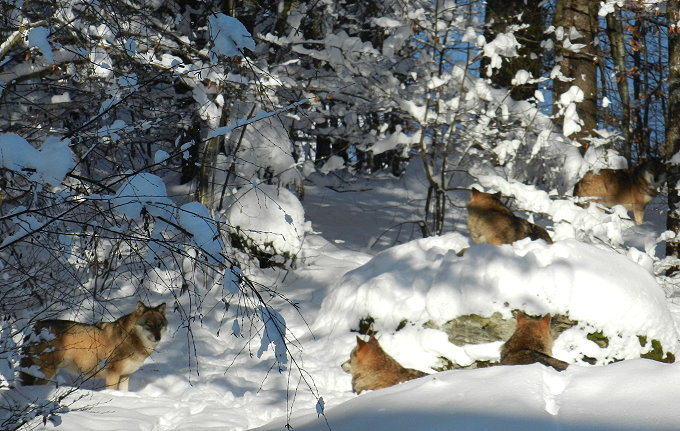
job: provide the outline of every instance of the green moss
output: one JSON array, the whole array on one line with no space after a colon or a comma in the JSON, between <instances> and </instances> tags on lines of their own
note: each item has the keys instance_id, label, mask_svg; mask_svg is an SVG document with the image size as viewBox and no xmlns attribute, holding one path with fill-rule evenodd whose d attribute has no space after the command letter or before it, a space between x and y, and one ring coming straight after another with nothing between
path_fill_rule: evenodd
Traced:
<instances>
[{"instance_id":1,"label":"green moss","mask_svg":"<svg viewBox=\"0 0 680 431\"><path fill-rule=\"evenodd\" d=\"M639 335L637 336L641 347L645 347L647 343L647 337L642 335Z\"/></svg>"},{"instance_id":2,"label":"green moss","mask_svg":"<svg viewBox=\"0 0 680 431\"><path fill-rule=\"evenodd\" d=\"M663 348L659 340L652 339L651 344L652 349L647 352L640 355L640 357L666 363L671 363L675 362L675 358L673 354L668 351L664 357ZM647 341L646 337L642 336L637 336L640 342L642 347L647 347Z\"/></svg>"},{"instance_id":3,"label":"green moss","mask_svg":"<svg viewBox=\"0 0 680 431\"><path fill-rule=\"evenodd\" d=\"M609 344L609 340L608 337L604 336L601 330L596 332L587 334L587 339L593 342L599 346L601 348L607 348Z\"/></svg>"},{"instance_id":4,"label":"green moss","mask_svg":"<svg viewBox=\"0 0 680 431\"><path fill-rule=\"evenodd\" d=\"M277 267L285 270L286 263L290 261L290 266L294 267L296 257L287 251L282 253L276 251L273 247L271 243L266 243L261 246L255 243L243 233L240 227L236 227L236 232L229 232L230 244L234 247L240 249L252 257L258 260L261 268ZM273 253L264 250L267 249L273 250Z\"/></svg>"},{"instance_id":5,"label":"green moss","mask_svg":"<svg viewBox=\"0 0 680 431\"><path fill-rule=\"evenodd\" d=\"M428 320L423 324L423 328L430 329L440 329L439 325L437 325L434 321L430 320Z\"/></svg>"},{"instance_id":6,"label":"green moss","mask_svg":"<svg viewBox=\"0 0 680 431\"><path fill-rule=\"evenodd\" d=\"M374 335L378 332L371 329L375 321L371 316L366 316L359 321L358 329L351 329L352 332L356 332L363 335Z\"/></svg>"},{"instance_id":7,"label":"green moss","mask_svg":"<svg viewBox=\"0 0 680 431\"><path fill-rule=\"evenodd\" d=\"M407 319L403 319L398 325L396 329L396 331L400 331L402 329L408 324L408 320Z\"/></svg>"}]
</instances>

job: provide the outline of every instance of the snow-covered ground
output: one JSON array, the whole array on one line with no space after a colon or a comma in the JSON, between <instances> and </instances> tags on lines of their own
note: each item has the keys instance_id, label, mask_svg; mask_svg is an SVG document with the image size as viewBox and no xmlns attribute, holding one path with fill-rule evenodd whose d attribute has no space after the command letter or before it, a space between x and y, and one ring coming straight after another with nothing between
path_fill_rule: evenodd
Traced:
<instances>
[{"instance_id":1,"label":"snow-covered ground","mask_svg":"<svg viewBox=\"0 0 680 431\"><path fill-rule=\"evenodd\" d=\"M298 311L279 298L271 301L285 319L293 357L280 372L272 346L258 359L259 341L232 335L235 308L204 310L203 320L192 325L190 335L172 306L168 306L169 329L158 349L130 379L130 393L108 390L81 390L58 430L79 430L283 430L287 422L297 430L494 430L676 430L680 421L680 366L636 358L643 350L638 335L661 341L665 351L680 354L679 334L680 310L671 293L658 285L639 256L618 254L603 247L566 238L550 246L540 242L520 241L511 246L474 245L461 257L455 253L468 245L463 193L451 213L446 236L420 239L413 222L422 204L422 189L395 179L352 185L352 191L336 191L321 185L308 185L303 205L311 228L303 244L294 271L264 270L257 280L299 304ZM426 321L439 323L467 313L489 314L497 311L509 318L514 308L533 313L566 313L581 324L564 332L556 341L553 355L574 364L562 374L538 364L432 372L440 355L465 365L476 359L498 360L500 342L461 347L450 344L442 331L421 326ZM383 348L405 366L434 373L429 376L382 390L355 395L351 391L351 377L340 369L356 340L352 330L365 315L372 315ZM662 218L650 208L650 223L627 230L630 243L660 234ZM611 340L607 349L599 349L585 335L598 330ZM148 303L174 302L166 289L158 288ZM47 388L21 388L26 395L41 398ZM159 274L148 282L162 284L173 274ZM598 365L589 365L579 360L585 355L597 359ZM397 325L406 318L410 324L396 332Z\"/></svg>"}]
</instances>

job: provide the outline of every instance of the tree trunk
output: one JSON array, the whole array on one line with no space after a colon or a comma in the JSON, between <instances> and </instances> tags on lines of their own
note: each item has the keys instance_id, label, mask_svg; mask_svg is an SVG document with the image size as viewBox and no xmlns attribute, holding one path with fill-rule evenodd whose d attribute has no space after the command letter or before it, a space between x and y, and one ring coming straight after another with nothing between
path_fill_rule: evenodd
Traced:
<instances>
[{"instance_id":1,"label":"tree trunk","mask_svg":"<svg viewBox=\"0 0 680 431\"><path fill-rule=\"evenodd\" d=\"M597 127L597 52L593 42L597 33L597 12L598 2L578 0L558 0L554 22L555 27L560 27L564 29L565 41L568 37L572 44L584 44L585 46L576 52L563 47L564 40L557 42L557 54L563 58L559 63L562 74L574 80L566 82L556 79L554 83L554 95L556 100L562 94L568 91L570 87L575 85L583 91L584 99L581 103L577 104L576 111L583 123L580 131L571 137L581 143L581 153L585 153L588 143L584 138L591 135L593 130ZM572 28L579 33L580 37L569 37Z\"/></svg>"},{"instance_id":2,"label":"tree trunk","mask_svg":"<svg viewBox=\"0 0 680 431\"><path fill-rule=\"evenodd\" d=\"M629 88L628 83L628 78L626 74L625 57L625 44L623 30L621 11L620 7L615 6L615 12L608 14L606 18L607 26L607 32L611 46L611 53L615 69L615 79L621 103L621 128L623 132L624 142L622 150L624 156L631 164L631 136L632 132Z\"/></svg>"},{"instance_id":3,"label":"tree trunk","mask_svg":"<svg viewBox=\"0 0 680 431\"><path fill-rule=\"evenodd\" d=\"M669 92L668 112L665 141L668 173L667 179L668 189L668 200L667 229L680 234L680 199L676 185L680 179L680 166L676 163L669 162L680 151L680 33L670 31L668 36ZM676 1L671 1L667 3L668 23L677 23L680 18L680 3ZM680 256L680 240L667 241L666 252L668 256ZM675 273L679 268L674 268Z\"/></svg>"},{"instance_id":4,"label":"tree trunk","mask_svg":"<svg viewBox=\"0 0 680 431\"><path fill-rule=\"evenodd\" d=\"M510 25L528 24L528 27L514 32L515 36L522 46L518 51L518 56L504 61L502 67L490 77L493 85L499 88L507 88L511 87L511 82L518 70L525 70L531 73L534 78L541 76L542 68L541 57L535 54L542 52L540 44L542 39L545 19L544 9L540 6L541 0L488 0L486 6L486 13L485 20L487 27L485 34L486 40L490 42L495 38L497 34L507 32ZM537 84L525 84L511 89L510 96L516 100L525 100L533 97L537 88Z\"/></svg>"},{"instance_id":5,"label":"tree trunk","mask_svg":"<svg viewBox=\"0 0 680 431\"><path fill-rule=\"evenodd\" d=\"M179 142L183 145L193 141L193 145L187 151L189 157L182 156L181 175L180 184L185 184L193 180L199 173L198 165L199 155L199 150L202 144L201 125L201 120L197 115L192 122L191 127L187 130L182 132L182 138Z\"/></svg>"},{"instance_id":6,"label":"tree trunk","mask_svg":"<svg viewBox=\"0 0 680 431\"><path fill-rule=\"evenodd\" d=\"M649 84L649 77L644 75L648 69L648 65L645 58L646 54L644 49L636 49L633 47L642 47L646 38L645 33L645 25L641 20L636 20L634 27L636 30L632 32L631 44L632 48L633 66L635 71L632 75L633 83L633 91L634 97L638 100L642 100L647 97L647 87ZM640 157L645 158L649 152L649 135L647 127L648 123L643 120L643 113L644 103L635 103L632 108L631 116L635 118L635 125L632 135L633 140L638 144L637 152Z\"/></svg>"}]
</instances>

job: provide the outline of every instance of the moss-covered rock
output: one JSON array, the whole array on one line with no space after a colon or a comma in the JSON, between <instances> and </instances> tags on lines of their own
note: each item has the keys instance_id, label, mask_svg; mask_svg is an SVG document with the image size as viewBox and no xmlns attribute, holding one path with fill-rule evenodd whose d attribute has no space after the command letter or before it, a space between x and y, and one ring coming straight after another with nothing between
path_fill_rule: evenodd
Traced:
<instances>
[{"instance_id":1,"label":"moss-covered rock","mask_svg":"<svg viewBox=\"0 0 680 431\"><path fill-rule=\"evenodd\" d=\"M274 248L272 243L257 244L242 231L239 227L234 227L235 232L229 232L230 245L243 251L252 257L258 260L260 268L276 267L284 269L289 261L291 267L295 267L295 257L288 252L279 252Z\"/></svg>"},{"instance_id":2,"label":"moss-covered rock","mask_svg":"<svg viewBox=\"0 0 680 431\"><path fill-rule=\"evenodd\" d=\"M608 337L604 336L603 332L602 331L598 331L596 332L590 333L587 335L587 339L593 342L599 346L600 348L604 348L608 347L609 343L609 341Z\"/></svg>"},{"instance_id":3,"label":"moss-covered rock","mask_svg":"<svg viewBox=\"0 0 680 431\"><path fill-rule=\"evenodd\" d=\"M653 339L651 342L651 348L648 352L641 354L642 358L650 359L666 363L671 363L675 362L675 357L672 353L668 352L664 355L664 349L659 340ZM646 347L648 345L647 341L647 337L638 335L638 339L642 347Z\"/></svg>"},{"instance_id":4,"label":"moss-covered rock","mask_svg":"<svg viewBox=\"0 0 680 431\"><path fill-rule=\"evenodd\" d=\"M502 315L497 312L488 317L475 314L465 315L451 320L441 325L431 321L422 324L424 328L436 329L445 332L450 342L458 346L463 346L473 344L481 344L508 340L514 331L516 323L514 318L504 319ZM647 336L637 336L641 346L650 348L646 353L641 354L640 357L669 363L675 361L675 356L671 353L665 351L660 341L655 339L648 342ZM438 371L457 369L466 369L479 368L497 365L497 362L485 361L476 361L469 365L463 366L455 363L449 358L441 356L431 368ZM570 328L579 325L579 322L562 315L554 315L551 322L551 333L554 339L558 338L560 334ZM378 333L373 328L376 320L370 316L366 316L359 321L358 329L351 330L366 335L372 335ZM601 331L594 331L587 334L586 338L594 343L601 349L607 349L610 344L609 338ZM404 318L396 328L391 329L391 331L399 331L409 324L415 324ZM596 364L598 360L584 355L580 361L591 364ZM607 362L616 362L620 360L615 358Z\"/></svg>"},{"instance_id":5,"label":"moss-covered rock","mask_svg":"<svg viewBox=\"0 0 680 431\"><path fill-rule=\"evenodd\" d=\"M488 317L479 316L477 314L465 315L449 321L439 327L435 327L447 333L450 342L456 345L461 346L468 344L477 344L507 340L513 333L515 329L515 319L504 319L501 314L497 312ZM557 338L563 331L577 324L577 322L569 319L565 316L557 315L552 317L551 326L551 331L553 338Z\"/></svg>"},{"instance_id":6,"label":"moss-covered rock","mask_svg":"<svg viewBox=\"0 0 680 431\"><path fill-rule=\"evenodd\" d=\"M357 329L351 329L352 332L356 332L362 335L373 335L377 334L377 331L373 330L373 325L375 321L373 317L367 316L360 320Z\"/></svg>"},{"instance_id":7,"label":"moss-covered rock","mask_svg":"<svg viewBox=\"0 0 680 431\"><path fill-rule=\"evenodd\" d=\"M462 316L449 321L437 328L447 333L449 341L454 344L460 346L468 344L479 344L508 339L514 331L515 327L514 319L508 320L503 319L501 313L495 313L491 316L485 317L474 314Z\"/></svg>"}]
</instances>

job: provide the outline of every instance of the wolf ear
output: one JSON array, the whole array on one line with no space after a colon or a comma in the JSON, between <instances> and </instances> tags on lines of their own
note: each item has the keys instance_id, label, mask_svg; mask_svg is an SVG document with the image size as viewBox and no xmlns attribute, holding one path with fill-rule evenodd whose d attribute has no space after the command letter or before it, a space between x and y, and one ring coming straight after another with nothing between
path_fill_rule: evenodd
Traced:
<instances>
[{"instance_id":1,"label":"wolf ear","mask_svg":"<svg viewBox=\"0 0 680 431\"><path fill-rule=\"evenodd\" d=\"M497 192L492 195L496 200L500 200L502 196L501 192Z\"/></svg>"},{"instance_id":2,"label":"wolf ear","mask_svg":"<svg viewBox=\"0 0 680 431\"><path fill-rule=\"evenodd\" d=\"M551 315L552 314L548 313L540 320L545 323L548 327L550 325L551 319Z\"/></svg>"},{"instance_id":3,"label":"wolf ear","mask_svg":"<svg viewBox=\"0 0 680 431\"><path fill-rule=\"evenodd\" d=\"M515 313L515 317L518 324L527 320L527 316L526 315L523 311L519 310Z\"/></svg>"},{"instance_id":4,"label":"wolf ear","mask_svg":"<svg viewBox=\"0 0 680 431\"><path fill-rule=\"evenodd\" d=\"M367 344L365 341L358 336L356 336L357 346L361 348L362 347Z\"/></svg>"},{"instance_id":5,"label":"wolf ear","mask_svg":"<svg viewBox=\"0 0 680 431\"><path fill-rule=\"evenodd\" d=\"M163 303L154 308L159 312L162 313L165 313L166 307L166 303Z\"/></svg>"},{"instance_id":6,"label":"wolf ear","mask_svg":"<svg viewBox=\"0 0 680 431\"><path fill-rule=\"evenodd\" d=\"M136 306L136 310L134 310L138 312L142 311L147 308L145 304L143 302L139 301L138 302Z\"/></svg>"}]
</instances>

